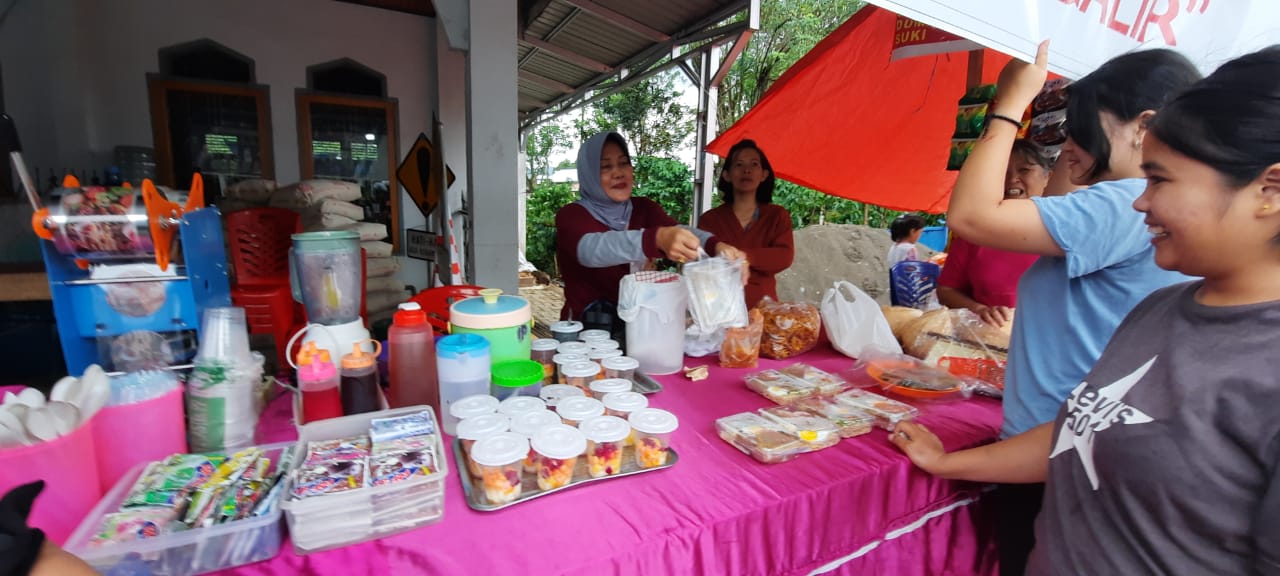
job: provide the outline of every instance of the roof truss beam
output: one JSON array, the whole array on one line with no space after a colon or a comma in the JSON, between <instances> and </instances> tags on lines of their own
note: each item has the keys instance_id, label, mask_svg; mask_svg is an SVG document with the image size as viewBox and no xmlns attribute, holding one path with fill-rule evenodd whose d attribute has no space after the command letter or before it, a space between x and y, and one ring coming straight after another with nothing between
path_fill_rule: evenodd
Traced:
<instances>
[{"instance_id":1,"label":"roof truss beam","mask_svg":"<svg viewBox=\"0 0 1280 576\"><path fill-rule=\"evenodd\" d=\"M539 39L527 33L521 38L522 42L539 51L547 53L567 62L589 70L605 73L613 72L614 68L608 65L564 48Z\"/></svg>"},{"instance_id":2,"label":"roof truss beam","mask_svg":"<svg viewBox=\"0 0 1280 576\"><path fill-rule=\"evenodd\" d=\"M670 39L669 35L597 3L591 0L563 0L568 4L590 13L613 24L656 42L664 42Z\"/></svg>"}]
</instances>

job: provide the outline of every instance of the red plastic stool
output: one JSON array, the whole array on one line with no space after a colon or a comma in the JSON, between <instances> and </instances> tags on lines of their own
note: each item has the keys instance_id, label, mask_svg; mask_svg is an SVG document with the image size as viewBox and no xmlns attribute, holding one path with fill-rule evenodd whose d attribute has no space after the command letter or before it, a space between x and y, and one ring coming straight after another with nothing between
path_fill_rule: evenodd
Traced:
<instances>
[{"instance_id":1,"label":"red plastic stool","mask_svg":"<svg viewBox=\"0 0 1280 576\"><path fill-rule=\"evenodd\" d=\"M452 286L442 286L426 290L411 297L408 301L418 303L427 314L429 323L438 334L449 334L449 310L453 302L470 297L478 296L482 287L470 285L454 285Z\"/></svg>"}]
</instances>

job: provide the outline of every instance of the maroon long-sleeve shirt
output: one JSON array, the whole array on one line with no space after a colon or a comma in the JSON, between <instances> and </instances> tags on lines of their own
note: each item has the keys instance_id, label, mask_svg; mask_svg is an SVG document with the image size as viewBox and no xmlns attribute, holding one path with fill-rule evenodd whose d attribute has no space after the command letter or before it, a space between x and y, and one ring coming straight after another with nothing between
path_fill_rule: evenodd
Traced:
<instances>
[{"instance_id":1,"label":"maroon long-sleeve shirt","mask_svg":"<svg viewBox=\"0 0 1280 576\"><path fill-rule=\"evenodd\" d=\"M749 278L744 292L748 307L753 307L766 295L777 300L776 275L790 267L794 258L793 234L790 215L785 208L775 204L763 204L758 207L758 216L745 231L733 211L732 205L726 204L705 212L699 220L699 228L714 234L718 239L731 245L746 253L749 264Z\"/></svg>"}]
</instances>

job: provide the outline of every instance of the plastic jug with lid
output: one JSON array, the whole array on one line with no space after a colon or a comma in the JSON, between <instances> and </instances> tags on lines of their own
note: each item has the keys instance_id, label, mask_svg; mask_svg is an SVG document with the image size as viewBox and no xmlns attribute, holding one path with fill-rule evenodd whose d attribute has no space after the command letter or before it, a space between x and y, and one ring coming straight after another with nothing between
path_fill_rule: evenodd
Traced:
<instances>
[{"instance_id":1,"label":"plastic jug with lid","mask_svg":"<svg viewBox=\"0 0 1280 576\"><path fill-rule=\"evenodd\" d=\"M339 376L327 350L319 350L304 361L303 354L299 354L299 366L297 372L298 384L302 397L302 424L342 416L342 404L339 389Z\"/></svg>"},{"instance_id":2,"label":"plastic jug with lid","mask_svg":"<svg viewBox=\"0 0 1280 576\"><path fill-rule=\"evenodd\" d=\"M396 408L419 405L432 406L439 420L441 413L433 329L427 322L427 315L416 302L401 303L388 332L391 407Z\"/></svg>"},{"instance_id":3,"label":"plastic jug with lid","mask_svg":"<svg viewBox=\"0 0 1280 576\"><path fill-rule=\"evenodd\" d=\"M349 415L377 411L382 408L379 375L376 365L376 359L381 350L380 344L376 341L371 341L375 347L372 354L364 351L359 343L353 344L353 351L343 356L341 363L341 401L344 415Z\"/></svg>"},{"instance_id":4,"label":"plastic jug with lid","mask_svg":"<svg viewBox=\"0 0 1280 576\"><path fill-rule=\"evenodd\" d=\"M458 419L450 410L453 403L468 396L488 394L490 386L490 345L487 339L475 334L455 334L442 338L437 344L437 364L441 399L442 425L447 434L454 435Z\"/></svg>"}]
</instances>

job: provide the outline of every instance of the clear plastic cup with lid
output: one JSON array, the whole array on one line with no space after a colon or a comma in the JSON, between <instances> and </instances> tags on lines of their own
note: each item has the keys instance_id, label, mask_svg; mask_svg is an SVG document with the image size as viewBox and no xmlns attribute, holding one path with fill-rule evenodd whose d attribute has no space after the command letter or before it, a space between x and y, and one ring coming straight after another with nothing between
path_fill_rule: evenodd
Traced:
<instances>
[{"instance_id":1,"label":"clear plastic cup with lid","mask_svg":"<svg viewBox=\"0 0 1280 576\"><path fill-rule=\"evenodd\" d=\"M470 452L470 461L477 469L476 475L480 478L485 498L490 504L497 505L506 504L514 501L520 497L522 492L522 463L529 450L529 440L524 436L510 432L502 432L476 442Z\"/></svg>"},{"instance_id":2,"label":"clear plastic cup with lid","mask_svg":"<svg viewBox=\"0 0 1280 576\"><path fill-rule=\"evenodd\" d=\"M495 413L498 409L500 403L498 399L492 396L485 394L477 394L464 397L452 403L449 408L449 413L460 421L478 416Z\"/></svg>"},{"instance_id":3,"label":"clear plastic cup with lid","mask_svg":"<svg viewBox=\"0 0 1280 576\"><path fill-rule=\"evenodd\" d=\"M588 474L593 478L597 478L617 474L621 471L623 452L625 441L631 434L631 427L627 421L614 416L597 416L584 421L578 426L588 440L586 456Z\"/></svg>"},{"instance_id":4,"label":"clear plastic cup with lid","mask_svg":"<svg viewBox=\"0 0 1280 576\"><path fill-rule=\"evenodd\" d=\"M583 329L582 323L575 321L559 321L551 324L550 329L554 338L560 342L568 342L577 341Z\"/></svg>"},{"instance_id":5,"label":"clear plastic cup with lid","mask_svg":"<svg viewBox=\"0 0 1280 576\"><path fill-rule=\"evenodd\" d=\"M504 400L513 396L524 396L537 397L540 391L544 370L539 364L530 360L509 360L493 364L490 369L491 373L490 394L500 400Z\"/></svg>"},{"instance_id":6,"label":"clear plastic cup with lid","mask_svg":"<svg viewBox=\"0 0 1280 576\"><path fill-rule=\"evenodd\" d=\"M601 361L605 378L622 378L634 382L635 380L635 373L639 366L638 360L627 356L614 356L616 357L606 358Z\"/></svg>"},{"instance_id":7,"label":"clear plastic cup with lid","mask_svg":"<svg viewBox=\"0 0 1280 576\"><path fill-rule=\"evenodd\" d=\"M612 416L626 419L634 412L648 407L648 398L642 394L632 391L622 391L606 394L602 401L606 409L606 414ZM626 445L633 444L634 434L626 440Z\"/></svg>"},{"instance_id":8,"label":"clear plastic cup with lid","mask_svg":"<svg viewBox=\"0 0 1280 576\"><path fill-rule=\"evenodd\" d=\"M557 352L561 354L570 354L587 355L590 351L590 345L584 342L576 341L572 342L563 342L558 345Z\"/></svg>"},{"instance_id":9,"label":"clear plastic cup with lid","mask_svg":"<svg viewBox=\"0 0 1280 576\"><path fill-rule=\"evenodd\" d=\"M586 354L572 354L558 353L553 358L553 362L556 366L556 384L566 384L563 368L567 365L579 362L588 361Z\"/></svg>"},{"instance_id":10,"label":"clear plastic cup with lid","mask_svg":"<svg viewBox=\"0 0 1280 576\"><path fill-rule=\"evenodd\" d=\"M578 397L587 395L581 389L571 386L560 384L551 384L543 387L540 393L540 398L545 401L549 409L555 410L561 400L572 397Z\"/></svg>"},{"instance_id":11,"label":"clear plastic cup with lid","mask_svg":"<svg viewBox=\"0 0 1280 576\"><path fill-rule=\"evenodd\" d=\"M474 461L470 456L471 450L478 441L509 431L510 420L507 416L491 413L465 419L459 422L457 428L457 436L468 459L468 467L473 475L477 475L481 472Z\"/></svg>"},{"instance_id":12,"label":"clear plastic cup with lid","mask_svg":"<svg viewBox=\"0 0 1280 576\"><path fill-rule=\"evenodd\" d=\"M590 391L589 387L590 383L598 379L597 377L602 374L602 369L600 365L594 362L588 361L582 361L563 366L561 371L565 378L565 384L579 388L589 395Z\"/></svg>"},{"instance_id":13,"label":"clear plastic cup with lid","mask_svg":"<svg viewBox=\"0 0 1280 576\"><path fill-rule=\"evenodd\" d=\"M552 425L539 429L533 436L531 446L538 455L537 486L541 490L553 490L567 485L572 482L574 471L578 458L586 451L587 443L585 435L575 427L566 425Z\"/></svg>"},{"instance_id":14,"label":"clear plastic cup with lid","mask_svg":"<svg viewBox=\"0 0 1280 576\"><path fill-rule=\"evenodd\" d=\"M539 397L525 396L512 396L500 402L498 412L513 419L513 430L514 428L514 418L521 414L536 411L547 411L546 402Z\"/></svg>"},{"instance_id":15,"label":"clear plastic cup with lid","mask_svg":"<svg viewBox=\"0 0 1280 576\"><path fill-rule=\"evenodd\" d=\"M603 402L605 396L611 393L628 391L632 390L633 384L631 381L618 378L605 378L600 380L595 381L590 384L590 389L593 397Z\"/></svg>"},{"instance_id":16,"label":"clear plastic cup with lid","mask_svg":"<svg viewBox=\"0 0 1280 576\"><path fill-rule=\"evenodd\" d=\"M605 408L602 402L590 397L572 397L562 399L557 407L557 413L564 424L571 426L577 426L581 421L605 414Z\"/></svg>"},{"instance_id":17,"label":"clear plastic cup with lid","mask_svg":"<svg viewBox=\"0 0 1280 576\"><path fill-rule=\"evenodd\" d=\"M621 346L617 341L610 339L603 339L601 340L595 340L587 342L591 349L592 350L620 350Z\"/></svg>"},{"instance_id":18,"label":"clear plastic cup with lid","mask_svg":"<svg viewBox=\"0 0 1280 576\"><path fill-rule=\"evenodd\" d=\"M670 412L655 408L645 408L631 413L627 420L634 430L635 451L635 460L638 467L644 469L665 466L672 433L678 428L678 418Z\"/></svg>"},{"instance_id":19,"label":"clear plastic cup with lid","mask_svg":"<svg viewBox=\"0 0 1280 576\"><path fill-rule=\"evenodd\" d=\"M530 438L543 427L562 424L558 414L549 410L520 413L512 418L511 431ZM523 463L524 472L533 474L537 473L537 454L531 447Z\"/></svg>"},{"instance_id":20,"label":"clear plastic cup with lid","mask_svg":"<svg viewBox=\"0 0 1280 576\"><path fill-rule=\"evenodd\" d=\"M623 355L621 350L613 349L614 350L597 349L590 352L588 356L589 360L596 363L601 366L602 370L597 376L596 379L604 378L603 367L603 361L610 358L620 357Z\"/></svg>"},{"instance_id":21,"label":"clear plastic cup with lid","mask_svg":"<svg viewBox=\"0 0 1280 576\"><path fill-rule=\"evenodd\" d=\"M553 382L555 371L555 365L553 361L554 356L558 353L557 348L560 342L552 338L546 338L542 339L535 339L531 344L531 360L535 361L542 365L544 374L542 383L545 385Z\"/></svg>"},{"instance_id":22,"label":"clear plastic cup with lid","mask_svg":"<svg viewBox=\"0 0 1280 576\"><path fill-rule=\"evenodd\" d=\"M578 340L589 343L602 340L608 340L612 338L611 334L608 331L599 329L589 329L581 332L578 336Z\"/></svg>"}]
</instances>

